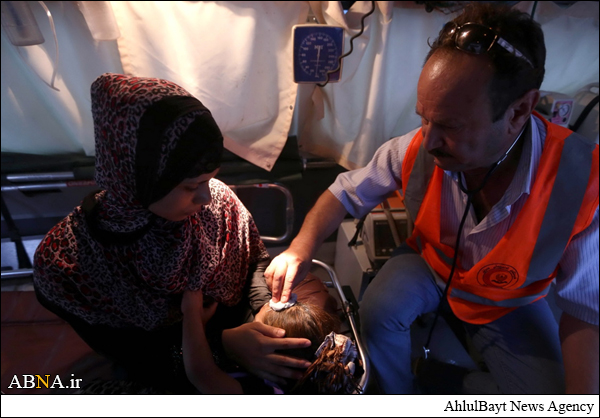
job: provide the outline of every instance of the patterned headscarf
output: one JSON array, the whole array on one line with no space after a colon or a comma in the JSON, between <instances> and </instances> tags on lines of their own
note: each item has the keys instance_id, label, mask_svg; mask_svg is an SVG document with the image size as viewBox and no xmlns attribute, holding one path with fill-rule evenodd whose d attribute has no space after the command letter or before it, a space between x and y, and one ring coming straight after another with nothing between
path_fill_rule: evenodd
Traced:
<instances>
[{"instance_id":1,"label":"patterned headscarf","mask_svg":"<svg viewBox=\"0 0 600 418\"><path fill-rule=\"evenodd\" d=\"M35 253L34 285L47 299L92 324L105 324L119 327L134 326L152 329L181 320L180 295L186 289L202 289L205 295L229 306L239 303L250 264L266 259L268 255L250 215L232 191L220 181L213 179L209 182L212 198L211 203L183 221L175 222L156 216L147 209L150 204L161 199L185 178L193 178L218 168L223 146L221 133L208 110L180 86L165 80L105 73L93 82L91 90L96 144L96 181L103 190L89 198L49 232Z\"/></svg>"}]
</instances>

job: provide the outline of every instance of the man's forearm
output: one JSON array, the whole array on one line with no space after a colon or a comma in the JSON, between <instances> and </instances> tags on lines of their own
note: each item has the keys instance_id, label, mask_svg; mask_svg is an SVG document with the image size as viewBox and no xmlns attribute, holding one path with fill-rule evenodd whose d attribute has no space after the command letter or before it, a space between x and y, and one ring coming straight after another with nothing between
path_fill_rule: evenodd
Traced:
<instances>
[{"instance_id":1,"label":"man's forearm","mask_svg":"<svg viewBox=\"0 0 600 418\"><path fill-rule=\"evenodd\" d=\"M592 325L573 317L563 312L560 322L559 329L565 374L566 394L598 394L599 390L599 330L598 326Z\"/></svg>"},{"instance_id":2,"label":"man's forearm","mask_svg":"<svg viewBox=\"0 0 600 418\"><path fill-rule=\"evenodd\" d=\"M272 291L272 297L275 302L281 300L286 302L291 294L293 287L307 276L313 259L317 250L324 240L337 229L347 212L342 204L328 189L319 198L307 215L300 231L287 250L275 257L265 272L267 283Z\"/></svg>"},{"instance_id":3,"label":"man's forearm","mask_svg":"<svg viewBox=\"0 0 600 418\"><path fill-rule=\"evenodd\" d=\"M319 198L307 215L300 231L296 238L291 243L290 248L298 252L307 254L308 258L312 258L323 241L333 233L339 226L346 215L347 211L338 199L327 189Z\"/></svg>"}]
</instances>

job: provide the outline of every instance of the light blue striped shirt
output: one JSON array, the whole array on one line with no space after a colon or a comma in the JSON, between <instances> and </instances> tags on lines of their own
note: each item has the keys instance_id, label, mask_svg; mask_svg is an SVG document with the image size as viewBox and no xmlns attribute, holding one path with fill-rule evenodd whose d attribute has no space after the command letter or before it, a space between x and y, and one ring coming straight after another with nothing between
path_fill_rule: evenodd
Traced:
<instances>
[{"instance_id":1,"label":"light blue striped shirt","mask_svg":"<svg viewBox=\"0 0 600 418\"><path fill-rule=\"evenodd\" d=\"M463 229L460 246L460 262L463 268L469 269L481 260L503 237L515 220L526 201L539 163L546 135L545 126L541 120L531 115L531 137L527 137L515 176L505 194L478 225L472 207ZM595 325L599 325L599 212L597 208L591 225L572 239L559 262L558 274L554 288L556 303L560 309L581 320ZM352 216L360 218L368 213L393 191L401 188L402 162L409 144L418 129L387 141L377 151L368 165L363 168L340 174L329 189L341 202ZM453 247L461 218L467 203L467 197L458 187L458 173L445 171L442 189L441 238L443 243Z\"/></svg>"}]
</instances>

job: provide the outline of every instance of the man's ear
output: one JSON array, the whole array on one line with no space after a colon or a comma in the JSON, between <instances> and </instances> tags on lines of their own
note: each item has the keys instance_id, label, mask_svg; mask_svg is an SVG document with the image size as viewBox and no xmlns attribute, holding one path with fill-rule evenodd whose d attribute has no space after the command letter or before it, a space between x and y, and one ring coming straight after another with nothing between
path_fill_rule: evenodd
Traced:
<instances>
[{"instance_id":1,"label":"man's ear","mask_svg":"<svg viewBox=\"0 0 600 418\"><path fill-rule=\"evenodd\" d=\"M509 106L507 113L508 118L509 134L515 134L520 132L524 124L526 123L538 102L540 97L540 93L538 89L531 89Z\"/></svg>"}]
</instances>

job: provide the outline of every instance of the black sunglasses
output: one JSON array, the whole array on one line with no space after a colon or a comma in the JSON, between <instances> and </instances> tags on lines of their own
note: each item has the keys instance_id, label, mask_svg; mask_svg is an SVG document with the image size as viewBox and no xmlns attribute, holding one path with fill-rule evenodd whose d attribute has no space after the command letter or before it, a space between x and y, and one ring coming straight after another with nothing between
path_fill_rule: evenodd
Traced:
<instances>
[{"instance_id":1,"label":"black sunglasses","mask_svg":"<svg viewBox=\"0 0 600 418\"><path fill-rule=\"evenodd\" d=\"M530 60L526 57L516 48L504 39L496 34L494 30L483 25L471 22L458 26L453 22L448 22L444 27L442 32L444 36L452 36L456 48L463 51L477 55L486 53L491 49L493 45L497 44L510 53L525 60L532 67L534 67Z\"/></svg>"}]
</instances>

